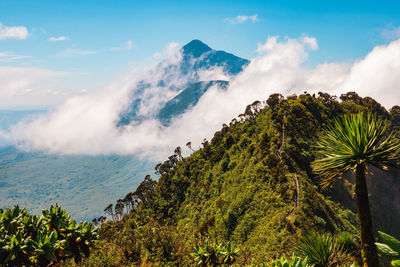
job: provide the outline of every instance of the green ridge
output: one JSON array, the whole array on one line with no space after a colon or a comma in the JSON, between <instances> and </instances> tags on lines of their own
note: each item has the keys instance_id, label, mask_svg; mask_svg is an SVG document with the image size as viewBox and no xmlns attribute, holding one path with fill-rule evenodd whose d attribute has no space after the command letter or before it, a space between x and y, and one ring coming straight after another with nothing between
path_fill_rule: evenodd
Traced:
<instances>
[{"instance_id":1,"label":"green ridge","mask_svg":"<svg viewBox=\"0 0 400 267\"><path fill-rule=\"evenodd\" d=\"M341 96L342 101L321 92L318 97L305 94L284 99L280 94L270 95L265 108L261 109L261 102L255 102L247 107L240 121L234 120L216 133L210 142L205 140L202 148L186 158L182 158L179 149L164 163L157 165L156 170L161 175L157 183L147 177L138 189L117 202L114 216L118 220L105 222L100 229L101 249L84 263L89 266L104 265L126 265L185 266L195 264L190 256L194 246L207 240L218 243L231 244L240 249L236 263L240 266L265 263L284 254L290 255L299 239L309 232L329 232L335 235L344 232L351 236L358 236L358 221L354 211L350 182L343 182L328 190L322 190L319 184L320 180L313 175L310 164L316 157L313 146L323 125L338 115L369 110L391 121L393 130L398 127L399 107L394 107L389 114L379 103L370 98L362 98L352 92ZM393 193L391 202L385 203L380 202L379 194L390 194L394 192L381 192L376 184L371 186L372 209L375 219L382 217L391 218L392 226L376 219L376 228L390 233L399 220L399 211L396 205L398 197ZM390 173L382 179L385 184L396 173ZM399 190L399 185L396 181L391 185ZM390 214L382 207L389 207Z\"/></svg>"}]
</instances>

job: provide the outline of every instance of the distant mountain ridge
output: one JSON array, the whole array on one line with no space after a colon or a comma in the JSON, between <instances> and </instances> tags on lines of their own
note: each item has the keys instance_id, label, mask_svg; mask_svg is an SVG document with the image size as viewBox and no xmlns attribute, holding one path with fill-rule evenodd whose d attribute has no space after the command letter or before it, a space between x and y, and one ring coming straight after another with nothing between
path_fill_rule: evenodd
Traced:
<instances>
[{"instance_id":1,"label":"distant mountain ridge","mask_svg":"<svg viewBox=\"0 0 400 267\"><path fill-rule=\"evenodd\" d=\"M216 68L222 68L223 72L230 76L234 76L240 73L249 62L248 60L244 59L223 51L214 50L199 40L193 40L181 48L182 55L182 59L179 64L178 69L173 75L177 77L191 74L188 82L179 88L165 88L176 91L176 95L160 107L160 111L156 114L156 118L160 120L164 125L168 125L172 119L184 113L189 108L193 107L207 90L212 86L216 85L225 90L228 86L228 81L224 80L200 80L200 71L210 71ZM127 110L120 114L120 119L116 125L123 126L135 121L140 121L146 119L138 114L138 110L141 103L140 94L144 92L150 86L146 84L141 84L138 95L132 98L132 102ZM168 87L162 79L158 85ZM166 70L173 67L168 66Z\"/></svg>"}]
</instances>

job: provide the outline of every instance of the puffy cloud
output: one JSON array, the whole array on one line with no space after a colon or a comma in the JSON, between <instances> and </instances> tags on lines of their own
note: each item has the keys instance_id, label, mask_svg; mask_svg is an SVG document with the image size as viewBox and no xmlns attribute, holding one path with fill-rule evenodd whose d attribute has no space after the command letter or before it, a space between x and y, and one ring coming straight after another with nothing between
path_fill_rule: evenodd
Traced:
<instances>
[{"instance_id":1,"label":"puffy cloud","mask_svg":"<svg viewBox=\"0 0 400 267\"><path fill-rule=\"evenodd\" d=\"M302 39L303 43L308 45L310 48L310 49L314 50L318 50L318 44L316 38L312 37L304 36Z\"/></svg>"},{"instance_id":2,"label":"puffy cloud","mask_svg":"<svg viewBox=\"0 0 400 267\"><path fill-rule=\"evenodd\" d=\"M234 78L224 77L230 79L230 87L226 90L222 90L215 86L211 88L204 94L196 105L181 116L173 120L170 126L164 127L156 120L150 117L142 121L137 121L121 128L116 127L119 115L131 103L131 99L140 96L143 101L141 109L142 114L154 114L164 102L180 92L167 89L158 85L160 79L166 80L169 85L178 87L187 81L188 77L177 77L173 75L181 56L172 48L168 61L135 71L119 81L109 86L107 90L95 95L88 94L71 98L53 112L47 114L32 122L19 124L12 128L12 137L21 147L29 149L40 149L55 153L80 154L133 153L159 160L163 159L178 145L184 147L187 141L192 141L193 147L199 146L203 138L211 138L214 132L220 129L222 125L243 112L246 106L256 100L266 100L270 94L278 92L284 95L295 93L301 93L306 90L311 93L321 91L337 95L353 90L358 92L361 96L370 96L381 102L388 108L400 102L400 74L400 39L389 44L375 47L365 58L353 63L324 63L312 68L304 66L308 58L309 48L317 50L317 41L311 37L303 37L296 39L286 38L281 41L277 36L268 38L264 44L260 44L257 50L259 54L253 58L243 72ZM224 74L216 68L214 76L207 72L203 74L205 78L218 77ZM137 85L139 81L146 81L150 86L142 92ZM162 72L160 66L165 66L173 65Z\"/></svg>"},{"instance_id":3,"label":"puffy cloud","mask_svg":"<svg viewBox=\"0 0 400 267\"><path fill-rule=\"evenodd\" d=\"M0 40L11 39L26 39L28 36L28 31L26 27L20 26L6 26L0 23Z\"/></svg>"},{"instance_id":4,"label":"puffy cloud","mask_svg":"<svg viewBox=\"0 0 400 267\"><path fill-rule=\"evenodd\" d=\"M225 21L231 24L242 24L248 21L251 21L253 23L259 22L258 15L256 14L254 15L239 15L235 17L231 18L226 18Z\"/></svg>"},{"instance_id":5,"label":"puffy cloud","mask_svg":"<svg viewBox=\"0 0 400 267\"><path fill-rule=\"evenodd\" d=\"M388 108L394 105L400 105L400 39L390 43L390 44L375 47L364 59L354 63L349 73L346 78L340 86L345 89L350 90L354 90L365 96L370 96L382 103Z\"/></svg>"},{"instance_id":6,"label":"puffy cloud","mask_svg":"<svg viewBox=\"0 0 400 267\"><path fill-rule=\"evenodd\" d=\"M69 38L65 36L61 36L57 37L50 37L49 40L51 42L56 42L69 40Z\"/></svg>"}]
</instances>

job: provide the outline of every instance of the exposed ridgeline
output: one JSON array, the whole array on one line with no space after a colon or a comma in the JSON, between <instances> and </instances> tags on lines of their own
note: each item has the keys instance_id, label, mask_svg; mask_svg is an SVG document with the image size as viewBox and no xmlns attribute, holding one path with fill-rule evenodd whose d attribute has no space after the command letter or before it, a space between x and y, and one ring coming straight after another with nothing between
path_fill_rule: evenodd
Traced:
<instances>
[{"instance_id":1,"label":"exposed ridgeline","mask_svg":"<svg viewBox=\"0 0 400 267\"><path fill-rule=\"evenodd\" d=\"M313 147L321 127L335 116L362 111L372 111L391 121L393 130L400 128L400 108L396 106L388 112L372 98L360 98L355 92L340 96L341 101L327 94L319 93L318 97L307 94L285 98L278 94L272 95L263 103L257 101L247 107L245 113L217 132L209 143L206 139L202 148L186 158L182 157L180 148L162 164L157 165L156 170L161 175L157 183L148 176L135 192L130 193L120 201L117 210L107 207L115 220L104 223L101 228L102 252L94 255L88 264L101 261L119 265L130 262L156 262L162 265L181 266L193 262L189 255L194 245L207 239L217 242L231 243L240 249L238 264L260 263L285 253L291 253L295 242L306 232L325 231L335 234L346 231L358 237L358 223L354 212L344 207L354 208L350 182L342 183L330 190L321 191L318 178L313 175L310 164L315 158ZM399 183L393 181L394 173L388 173L370 185L372 196L372 211L375 216L376 228L385 232L398 234L394 228L400 223L398 200ZM385 198L380 198L382 186L387 189ZM114 253L112 257L105 257L105 251ZM120 255L115 251L124 251Z\"/></svg>"}]
</instances>

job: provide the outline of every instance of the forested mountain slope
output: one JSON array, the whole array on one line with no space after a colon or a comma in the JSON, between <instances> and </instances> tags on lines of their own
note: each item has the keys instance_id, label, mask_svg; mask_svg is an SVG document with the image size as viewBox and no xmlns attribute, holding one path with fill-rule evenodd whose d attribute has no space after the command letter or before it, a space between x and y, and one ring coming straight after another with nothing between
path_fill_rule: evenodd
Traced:
<instances>
[{"instance_id":1,"label":"forested mountain slope","mask_svg":"<svg viewBox=\"0 0 400 267\"><path fill-rule=\"evenodd\" d=\"M157 182L147 177L135 192L129 193L114 206L105 210L116 219L102 224L101 230L101 253L95 254L87 261L88 265L100 262L109 264L148 263L152 262L164 266L186 265L192 262L189 253L193 251L193 246L206 240L225 243L230 242L240 249L238 265L265 262L274 257L291 252L296 241L304 234L311 231L326 231L335 234L346 232L358 237L358 223L354 208L353 187L347 178L328 190L322 190L319 185L320 179L313 174L310 163L317 158L313 146L323 125L341 114L368 111L374 112L391 122L391 128L398 132L400 113L400 108L395 106L389 112L373 99L360 97L354 93L344 94L339 99L320 92L316 97L306 94L285 98L279 94L271 95L264 103L257 101L247 107L245 112L215 134L211 141L204 140L202 148L186 158L182 157L180 148L165 162L156 166L156 172L162 175ZM383 173L373 173L380 179L369 179L376 229L391 233L397 233L395 228L399 221L399 183L395 172Z\"/></svg>"}]
</instances>

